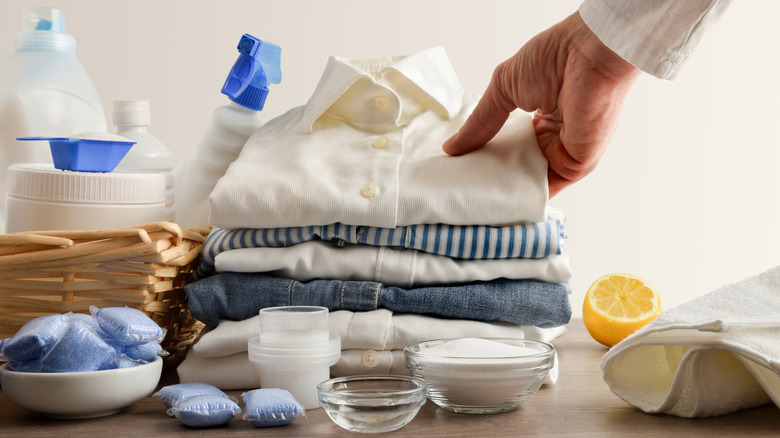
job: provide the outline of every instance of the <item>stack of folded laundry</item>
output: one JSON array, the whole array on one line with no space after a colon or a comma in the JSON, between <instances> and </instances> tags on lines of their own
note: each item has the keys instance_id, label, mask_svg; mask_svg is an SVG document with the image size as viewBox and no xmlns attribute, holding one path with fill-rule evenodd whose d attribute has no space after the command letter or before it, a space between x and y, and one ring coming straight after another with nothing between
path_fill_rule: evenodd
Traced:
<instances>
[{"instance_id":1,"label":"stack of folded laundry","mask_svg":"<svg viewBox=\"0 0 780 438\"><path fill-rule=\"evenodd\" d=\"M193 315L215 329L203 335L179 368L180 380L208 382L227 389L259 386L259 372L248 362L247 339L258 335L257 314L261 308L297 305L323 306L331 310L331 332L342 336L342 361L330 369L334 375L405 371L401 349L407 344L431 339L461 337L516 337L549 341L562 334L571 314L568 283L571 273L568 257L562 250L565 237L563 214L547 207L547 163L537 145L530 115L514 111L502 131L480 150L460 157L445 156L440 145L460 127L474 108L477 100L464 92L442 48L433 48L411 56L360 61L331 57L310 102L267 123L255 132L210 196L210 222L215 226L204 245L197 280L185 286Z\"/></svg>"}]
</instances>

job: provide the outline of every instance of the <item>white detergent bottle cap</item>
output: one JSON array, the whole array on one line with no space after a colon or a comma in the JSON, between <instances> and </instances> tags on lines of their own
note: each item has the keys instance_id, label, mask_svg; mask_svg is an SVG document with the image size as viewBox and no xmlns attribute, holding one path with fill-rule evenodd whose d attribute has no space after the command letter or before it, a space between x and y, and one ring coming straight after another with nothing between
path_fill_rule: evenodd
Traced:
<instances>
[{"instance_id":1,"label":"white detergent bottle cap","mask_svg":"<svg viewBox=\"0 0 780 438\"><path fill-rule=\"evenodd\" d=\"M30 7L23 10L22 32L16 34L15 45L16 51L35 50L47 50L75 52L76 44L75 38L66 32L66 16L64 10L50 7Z\"/></svg>"},{"instance_id":2,"label":"white detergent bottle cap","mask_svg":"<svg viewBox=\"0 0 780 438\"><path fill-rule=\"evenodd\" d=\"M6 232L53 230L84 230L107 229L139 225L164 220L165 181L163 174L133 173L117 171L107 173L66 171L56 169L50 164L14 164L8 168L7 194L5 208L7 215Z\"/></svg>"},{"instance_id":3,"label":"white detergent bottle cap","mask_svg":"<svg viewBox=\"0 0 780 438\"><path fill-rule=\"evenodd\" d=\"M32 31L39 30L57 32L65 32L66 15L64 10L57 8L41 6L24 8L23 15L23 31Z\"/></svg>"},{"instance_id":4,"label":"white detergent bottle cap","mask_svg":"<svg viewBox=\"0 0 780 438\"><path fill-rule=\"evenodd\" d=\"M113 103L112 119L115 125L125 125L146 126L151 124L151 112L149 100L115 100Z\"/></svg>"}]
</instances>

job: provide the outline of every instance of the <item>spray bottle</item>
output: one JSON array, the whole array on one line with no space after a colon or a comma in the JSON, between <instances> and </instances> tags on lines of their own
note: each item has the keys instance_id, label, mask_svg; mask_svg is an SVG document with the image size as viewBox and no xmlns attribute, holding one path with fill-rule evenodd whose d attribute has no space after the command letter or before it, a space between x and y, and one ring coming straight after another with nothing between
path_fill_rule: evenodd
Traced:
<instances>
[{"instance_id":1,"label":"spray bottle","mask_svg":"<svg viewBox=\"0 0 780 438\"><path fill-rule=\"evenodd\" d=\"M208 199L217 182L225 173L228 167L238 156L245 143L255 130L261 126L257 113L262 110L269 91L267 85L280 83L281 79L280 61L281 49L276 45L262 41L248 34L244 34L238 44L239 56L232 68L221 90L231 100L230 104L219 107L213 113L211 121L194 153L183 164L176 178L175 191L176 202L175 206L177 222L182 228L208 225L209 204Z\"/></svg>"}]
</instances>

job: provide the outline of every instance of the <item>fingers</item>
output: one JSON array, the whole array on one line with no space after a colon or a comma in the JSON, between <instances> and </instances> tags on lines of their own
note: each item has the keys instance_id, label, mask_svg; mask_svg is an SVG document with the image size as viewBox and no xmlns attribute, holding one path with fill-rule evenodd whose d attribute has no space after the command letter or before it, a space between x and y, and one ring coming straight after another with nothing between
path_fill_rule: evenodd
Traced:
<instances>
[{"instance_id":1,"label":"fingers","mask_svg":"<svg viewBox=\"0 0 780 438\"><path fill-rule=\"evenodd\" d=\"M467 120L457 133L444 142L442 146L445 153L449 155L462 155L480 148L494 137L502 127L509 116L511 109L509 109L495 75L486 91Z\"/></svg>"},{"instance_id":2,"label":"fingers","mask_svg":"<svg viewBox=\"0 0 780 438\"><path fill-rule=\"evenodd\" d=\"M560 193L565 188L580 180L592 172L595 167L595 163L591 165L586 165L576 164L575 166L571 166L571 161L569 166L551 166L548 170L548 181L549 199ZM557 171L561 169L565 176L562 175Z\"/></svg>"},{"instance_id":3,"label":"fingers","mask_svg":"<svg viewBox=\"0 0 780 438\"><path fill-rule=\"evenodd\" d=\"M551 199L559 193L565 188L573 183L574 181L567 180L550 169L548 172L548 180L549 198Z\"/></svg>"}]
</instances>

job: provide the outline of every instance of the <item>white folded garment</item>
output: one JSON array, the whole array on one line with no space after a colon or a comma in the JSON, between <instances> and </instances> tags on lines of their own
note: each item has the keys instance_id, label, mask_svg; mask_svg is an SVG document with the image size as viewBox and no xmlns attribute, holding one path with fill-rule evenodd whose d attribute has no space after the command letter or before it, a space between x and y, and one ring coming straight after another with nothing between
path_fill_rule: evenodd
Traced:
<instances>
[{"instance_id":1,"label":"white folded garment","mask_svg":"<svg viewBox=\"0 0 780 438\"><path fill-rule=\"evenodd\" d=\"M504 323L490 323L468 320L446 319L414 314L395 314L385 308L365 312L335 311L329 314L330 333L341 337L341 346L343 350L357 349L368 350L400 350L409 344L426 340L445 338L474 337L505 337L537 340L548 342L565 333L565 326L542 328L531 326L520 326ZM187 357L219 357L247 351L248 340L259 335L259 320L257 316L243 321L221 321L217 327L201 336L199 340L193 345Z\"/></svg>"},{"instance_id":2,"label":"white folded garment","mask_svg":"<svg viewBox=\"0 0 780 438\"><path fill-rule=\"evenodd\" d=\"M247 351L231 355L219 357L188 357L176 368L180 383L207 383L224 390L256 389L261 387L260 368L250 362Z\"/></svg>"},{"instance_id":3,"label":"white folded garment","mask_svg":"<svg viewBox=\"0 0 780 438\"><path fill-rule=\"evenodd\" d=\"M499 323L489 323L467 320L444 319L414 314L395 314L385 308L364 312L340 311L331 312L329 316L330 333L341 336L342 355L338 363L330 368L333 377L354 374L385 373L410 374L405 366L402 350L408 344L432 339L468 337L508 337L549 342L566 333L566 327L543 328ZM247 351L249 339L259 335L259 320L257 316L243 321L221 321L217 327L203 335L193 346L177 370L181 382L199 382L212 384L222 389L243 389L260 387L260 370L249 362ZM551 370L545 382L552 385L557 379L558 371L556 358L555 367ZM368 366L365 354L373 355L375 361Z\"/></svg>"},{"instance_id":4,"label":"white folded garment","mask_svg":"<svg viewBox=\"0 0 780 438\"><path fill-rule=\"evenodd\" d=\"M194 382L207 383L224 390L252 389L261 387L260 368L250 363L247 352L240 352L232 355L219 357L194 357L190 355L176 368L181 383ZM409 375L410 371L406 368L404 355L402 350L383 351L365 350L343 350L339 362L330 368L331 376L336 377L352 375L383 374L392 374ZM558 362L556 353L554 364L545 379L544 384L551 385L556 383L558 376ZM367 356L371 358L369 363Z\"/></svg>"},{"instance_id":5,"label":"white folded garment","mask_svg":"<svg viewBox=\"0 0 780 438\"><path fill-rule=\"evenodd\" d=\"M611 349L603 358L602 365L604 380L613 392L630 404L648 413L663 413L685 417L703 417L719 415L772 402L780 406L780 267L776 267L759 275L739 281L660 314L658 318Z\"/></svg>"},{"instance_id":6,"label":"white folded garment","mask_svg":"<svg viewBox=\"0 0 780 438\"><path fill-rule=\"evenodd\" d=\"M490 281L498 278L527 279L559 283L568 282L571 276L568 253L540 259L461 260L439 255L410 250L358 245L335 249L329 242L312 241L281 248L245 248L226 251L216 255L215 265L218 272L261 272L302 281L317 279L330 279L380 282L388 286L411 287L435 284L452 284L476 281Z\"/></svg>"},{"instance_id":7,"label":"white folded garment","mask_svg":"<svg viewBox=\"0 0 780 438\"><path fill-rule=\"evenodd\" d=\"M443 48L437 47L408 56L356 60L331 57L314 92L305 106L294 108L268 122L255 131L210 195L210 223L224 229L247 228L273 228L330 224L336 222L388 228L414 224L491 225L544 220L548 197L547 162L537 143L531 115L519 110L511 113L499 132L480 150L455 158L447 156L440 145L460 128L476 106L477 98L465 93Z\"/></svg>"},{"instance_id":8,"label":"white folded garment","mask_svg":"<svg viewBox=\"0 0 780 438\"><path fill-rule=\"evenodd\" d=\"M342 350L339 361L329 369L333 377L353 375L388 374L394 374L407 375L411 374L405 364L405 356L402 350L381 351L367 350ZM545 377L544 384L552 385L556 383L558 378L558 356L555 352L553 366Z\"/></svg>"}]
</instances>

